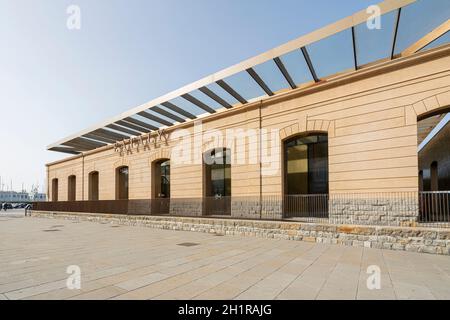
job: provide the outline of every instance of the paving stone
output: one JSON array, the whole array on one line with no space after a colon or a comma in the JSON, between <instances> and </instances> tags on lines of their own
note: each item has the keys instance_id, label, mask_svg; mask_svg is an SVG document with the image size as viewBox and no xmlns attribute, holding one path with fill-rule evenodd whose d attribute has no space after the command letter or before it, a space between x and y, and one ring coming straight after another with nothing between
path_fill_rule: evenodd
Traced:
<instances>
[{"instance_id":1,"label":"paving stone","mask_svg":"<svg viewBox=\"0 0 450 320\"><path fill-rule=\"evenodd\" d=\"M18 218L0 221L0 233L2 237L2 249L0 253L0 300L5 299L450 299L450 257L403 251L393 251L364 247L351 247L313 242L298 242L279 239L250 238L237 235L218 237L211 234L155 229L137 226L123 226L113 229L109 223L104 224L86 221L71 223L64 220L33 218ZM81 290L69 290L66 285L67 269L71 265L78 265L81 271ZM381 273L381 290L369 290L366 283L368 266L379 266ZM42 232L57 224L64 224L60 232ZM176 245L185 242L199 243L191 248ZM320 237L319 231L315 231L309 237ZM357 238L348 241L365 241Z\"/></svg>"}]
</instances>

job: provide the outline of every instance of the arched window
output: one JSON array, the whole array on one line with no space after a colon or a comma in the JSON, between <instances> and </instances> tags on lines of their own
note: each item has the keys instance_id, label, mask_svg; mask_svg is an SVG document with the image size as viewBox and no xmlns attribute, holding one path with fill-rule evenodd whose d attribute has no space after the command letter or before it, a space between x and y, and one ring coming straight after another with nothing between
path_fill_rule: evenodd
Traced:
<instances>
[{"instance_id":1,"label":"arched window","mask_svg":"<svg viewBox=\"0 0 450 320\"><path fill-rule=\"evenodd\" d=\"M230 149L220 148L216 148L204 154L205 189L204 187L206 197L224 197L231 196L231 154Z\"/></svg>"},{"instance_id":2,"label":"arched window","mask_svg":"<svg viewBox=\"0 0 450 320\"><path fill-rule=\"evenodd\" d=\"M430 170L430 177L431 191L438 191L439 189L438 170L438 163L435 161L431 163Z\"/></svg>"},{"instance_id":3,"label":"arched window","mask_svg":"<svg viewBox=\"0 0 450 320\"><path fill-rule=\"evenodd\" d=\"M52 187L51 200L54 202L58 201L58 180L59 179L56 178L52 179Z\"/></svg>"},{"instance_id":4,"label":"arched window","mask_svg":"<svg viewBox=\"0 0 450 320\"><path fill-rule=\"evenodd\" d=\"M96 171L94 171L89 173L89 177L88 184L89 182L88 190L89 192L88 199L92 201L96 201L99 200L99 173Z\"/></svg>"},{"instance_id":5,"label":"arched window","mask_svg":"<svg viewBox=\"0 0 450 320\"><path fill-rule=\"evenodd\" d=\"M292 138L284 142L284 155L285 161L284 166L285 194L291 195L300 194L328 194L328 138L326 134L316 134L312 135Z\"/></svg>"},{"instance_id":6,"label":"arched window","mask_svg":"<svg viewBox=\"0 0 450 320\"><path fill-rule=\"evenodd\" d=\"M328 216L328 191L329 187L328 172L328 138L327 134L321 133L315 133L305 136L299 136L289 139L284 142L284 175L284 213L285 217L324 217Z\"/></svg>"},{"instance_id":7,"label":"arched window","mask_svg":"<svg viewBox=\"0 0 450 320\"><path fill-rule=\"evenodd\" d=\"M129 169L127 166L123 166L116 169L116 199L119 200L127 200L129 196Z\"/></svg>"},{"instance_id":8,"label":"arched window","mask_svg":"<svg viewBox=\"0 0 450 320\"><path fill-rule=\"evenodd\" d=\"M205 153L203 158L204 162L204 197L205 195L204 204L204 214L209 215L231 215L231 153L230 149L222 148L217 148Z\"/></svg>"},{"instance_id":9,"label":"arched window","mask_svg":"<svg viewBox=\"0 0 450 320\"><path fill-rule=\"evenodd\" d=\"M162 159L154 162L153 169L153 198L170 198L170 159Z\"/></svg>"},{"instance_id":10,"label":"arched window","mask_svg":"<svg viewBox=\"0 0 450 320\"><path fill-rule=\"evenodd\" d=\"M68 201L76 201L76 176L74 175L72 175L68 177Z\"/></svg>"}]
</instances>

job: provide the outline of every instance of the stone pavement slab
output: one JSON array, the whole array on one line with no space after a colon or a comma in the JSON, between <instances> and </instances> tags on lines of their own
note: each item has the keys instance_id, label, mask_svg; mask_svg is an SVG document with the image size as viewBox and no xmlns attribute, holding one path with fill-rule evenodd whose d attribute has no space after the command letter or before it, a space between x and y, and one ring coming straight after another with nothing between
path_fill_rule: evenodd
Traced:
<instances>
[{"instance_id":1,"label":"stone pavement slab","mask_svg":"<svg viewBox=\"0 0 450 320\"><path fill-rule=\"evenodd\" d=\"M2 214L0 224L0 300L7 299L450 299L450 257L417 253L304 242L235 236L217 236L212 234L155 229L135 226L117 226L107 223L24 217L15 213L10 216ZM80 266L81 289L67 289L67 278L73 275L66 272L68 266ZM380 289L370 289L367 285L368 278L372 275L368 270L374 266L379 268ZM196 244L190 247L179 245L187 242Z\"/></svg>"}]
</instances>

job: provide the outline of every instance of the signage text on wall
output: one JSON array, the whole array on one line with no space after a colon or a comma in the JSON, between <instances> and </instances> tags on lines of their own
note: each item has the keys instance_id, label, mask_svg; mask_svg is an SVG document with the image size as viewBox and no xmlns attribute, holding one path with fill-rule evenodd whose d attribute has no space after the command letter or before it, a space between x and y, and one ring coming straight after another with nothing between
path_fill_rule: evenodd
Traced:
<instances>
[{"instance_id":1,"label":"signage text on wall","mask_svg":"<svg viewBox=\"0 0 450 320\"><path fill-rule=\"evenodd\" d=\"M165 129L161 129L154 133L132 138L123 140L114 144L114 151L118 153L122 156L126 155L133 154L133 151L139 152L142 151L147 151L161 147L163 145L168 146L169 134L163 130Z\"/></svg>"}]
</instances>

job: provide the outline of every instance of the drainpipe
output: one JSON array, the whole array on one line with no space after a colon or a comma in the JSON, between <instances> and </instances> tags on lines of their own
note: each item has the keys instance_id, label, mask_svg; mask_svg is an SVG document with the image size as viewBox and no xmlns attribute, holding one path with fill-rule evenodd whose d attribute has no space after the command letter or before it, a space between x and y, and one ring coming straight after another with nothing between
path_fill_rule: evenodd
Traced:
<instances>
[{"instance_id":1,"label":"drainpipe","mask_svg":"<svg viewBox=\"0 0 450 320\"><path fill-rule=\"evenodd\" d=\"M84 159L85 156L83 152L82 154L82 201L84 201L84 182L85 178Z\"/></svg>"},{"instance_id":2,"label":"drainpipe","mask_svg":"<svg viewBox=\"0 0 450 320\"><path fill-rule=\"evenodd\" d=\"M259 107L259 180L260 178L259 193L260 205L259 209L260 213L260 219L262 219L262 118L261 116L262 100L260 100Z\"/></svg>"},{"instance_id":3,"label":"drainpipe","mask_svg":"<svg viewBox=\"0 0 450 320\"><path fill-rule=\"evenodd\" d=\"M49 178L49 168L50 167L46 166L46 177L47 175L46 184L47 184L46 188L47 186L46 190L47 188L46 197L46 201L49 201L50 197L50 190L49 183L50 185ZM52 200L53 202L53 199Z\"/></svg>"}]
</instances>

